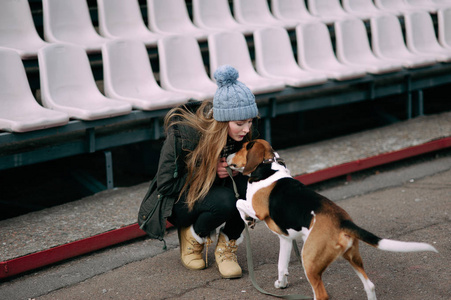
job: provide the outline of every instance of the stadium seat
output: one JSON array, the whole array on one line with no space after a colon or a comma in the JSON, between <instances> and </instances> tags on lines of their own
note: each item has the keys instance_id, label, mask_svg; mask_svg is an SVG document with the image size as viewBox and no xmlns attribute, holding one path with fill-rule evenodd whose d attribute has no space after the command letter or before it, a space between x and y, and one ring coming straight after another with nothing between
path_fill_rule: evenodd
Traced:
<instances>
[{"instance_id":1,"label":"stadium seat","mask_svg":"<svg viewBox=\"0 0 451 300\"><path fill-rule=\"evenodd\" d=\"M239 80L248 86L254 94L258 94L274 92L282 90L286 87L282 80L266 78L259 75L253 67L246 40L243 34L236 32L221 32L209 36L208 41L208 45L210 57L210 72L213 80L214 71L220 66L226 64L233 66L239 71Z\"/></svg>"},{"instance_id":2,"label":"stadium seat","mask_svg":"<svg viewBox=\"0 0 451 300\"><path fill-rule=\"evenodd\" d=\"M450 7L444 8L439 9L437 13L438 23L438 39L440 43L443 47L451 50L451 5Z\"/></svg>"},{"instance_id":3,"label":"stadium seat","mask_svg":"<svg viewBox=\"0 0 451 300\"><path fill-rule=\"evenodd\" d=\"M451 0L431 0L429 1L433 3L432 4L436 6L438 9L442 8L446 8L451 6Z\"/></svg>"},{"instance_id":4,"label":"stadium seat","mask_svg":"<svg viewBox=\"0 0 451 300\"><path fill-rule=\"evenodd\" d=\"M407 5L411 6L416 9L423 10L427 11L431 13L436 13L438 8L437 7L431 0L404 0Z\"/></svg>"},{"instance_id":5,"label":"stadium seat","mask_svg":"<svg viewBox=\"0 0 451 300\"><path fill-rule=\"evenodd\" d=\"M199 45L195 38L190 36L169 36L159 40L158 45L160 69L160 82L162 87L167 90L183 94L196 100L200 100L212 99L216 91L217 86L207 75L203 61Z\"/></svg>"},{"instance_id":6,"label":"stadium seat","mask_svg":"<svg viewBox=\"0 0 451 300\"><path fill-rule=\"evenodd\" d=\"M383 11L375 6L372 0L342 0L342 5L345 11L353 15L365 20L369 19L374 16L380 15Z\"/></svg>"},{"instance_id":7,"label":"stadium seat","mask_svg":"<svg viewBox=\"0 0 451 300\"><path fill-rule=\"evenodd\" d=\"M190 19L185 2L185 0L147 0L148 20L149 29L154 32L165 35L171 35L178 34L191 36L200 41L206 41L208 34L212 32L211 30L200 29L193 24Z\"/></svg>"},{"instance_id":8,"label":"stadium seat","mask_svg":"<svg viewBox=\"0 0 451 300\"><path fill-rule=\"evenodd\" d=\"M112 98L128 102L135 108L142 110L153 110L174 107L180 104L187 102L188 97L184 95L164 90L156 82L151 66L147 50L145 46L141 41L135 40L114 40L103 45L102 49L105 96Z\"/></svg>"},{"instance_id":9,"label":"stadium seat","mask_svg":"<svg viewBox=\"0 0 451 300\"><path fill-rule=\"evenodd\" d=\"M68 43L78 45L84 48L89 53L100 52L102 44L108 40L97 33L92 23L89 12L87 1L73 0L42 0L43 10L44 36L45 40L54 43Z\"/></svg>"},{"instance_id":10,"label":"stadium seat","mask_svg":"<svg viewBox=\"0 0 451 300\"><path fill-rule=\"evenodd\" d=\"M333 50L331 39L327 25L321 22L300 24L296 28L297 46L298 62L303 69L314 72L326 75L328 78L341 81L359 78L366 76L366 72L364 68L353 67L345 65L339 62L336 57Z\"/></svg>"},{"instance_id":11,"label":"stadium seat","mask_svg":"<svg viewBox=\"0 0 451 300\"><path fill-rule=\"evenodd\" d=\"M38 53L38 57L40 76L41 96L44 107L67 113L70 117L83 120L92 120L117 116L130 113L132 108L130 104L122 101L113 100L106 97L100 92L96 85L91 69L88 57L84 49L79 46L67 44L53 44L40 49Z\"/></svg>"},{"instance_id":12,"label":"stadium seat","mask_svg":"<svg viewBox=\"0 0 451 300\"><path fill-rule=\"evenodd\" d=\"M373 52L377 57L402 63L405 68L418 68L432 65L436 63L435 57L431 55L420 55L414 54L407 49L404 39L400 22L397 16L390 14L386 15L383 15L371 18L370 23L371 28L372 48Z\"/></svg>"},{"instance_id":13,"label":"stadium seat","mask_svg":"<svg viewBox=\"0 0 451 300\"><path fill-rule=\"evenodd\" d=\"M65 125L69 120L68 114L44 108L37 103L31 91L23 64L18 53L13 50L0 47L0 130L14 132L24 132Z\"/></svg>"},{"instance_id":14,"label":"stadium seat","mask_svg":"<svg viewBox=\"0 0 451 300\"><path fill-rule=\"evenodd\" d=\"M193 23L200 28L211 30L221 31L223 30L238 31L247 35L259 28L260 27L241 24L234 19L231 13L228 0L193 0L192 4L193 8Z\"/></svg>"},{"instance_id":15,"label":"stadium seat","mask_svg":"<svg viewBox=\"0 0 451 300\"><path fill-rule=\"evenodd\" d=\"M433 54L438 62L451 62L451 50L442 47L438 42L435 32L431 15L426 11L414 11L405 13L404 17L405 19L406 43L409 50L416 54Z\"/></svg>"},{"instance_id":16,"label":"stadium seat","mask_svg":"<svg viewBox=\"0 0 451 300\"><path fill-rule=\"evenodd\" d=\"M361 19L354 18L335 22L334 26L336 42L336 52L338 60L347 65L358 67L363 67L368 73L379 74L401 71L403 65L399 62L389 61L378 58L372 53L365 24Z\"/></svg>"},{"instance_id":17,"label":"stadium seat","mask_svg":"<svg viewBox=\"0 0 451 300\"><path fill-rule=\"evenodd\" d=\"M42 40L38 34L35 27L29 5L28 0L19 0L15 1L0 1L0 47L5 47L13 49L20 55L22 59L36 58L39 49L47 45L47 43Z\"/></svg>"},{"instance_id":18,"label":"stadium seat","mask_svg":"<svg viewBox=\"0 0 451 300\"><path fill-rule=\"evenodd\" d=\"M319 18L315 17L309 13L303 0L271 0L271 7L272 13L277 19L286 21L307 22L316 21L320 21Z\"/></svg>"},{"instance_id":19,"label":"stadium seat","mask_svg":"<svg viewBox=\"0 0 451 300\"><path fill-rule=\"evenodd\" d=\"M330 24L336 21L353 16L344 11L339 1L340 0L308 0L308 8L311 14L321 19L324 23Z\"/></svg>"},{"instance_id":20,"label":"stadium seat","mask_svg":"<svg viewBox=\"0 0 451 300\"><path fill-rule=\"evenodd\" d=\"M255 60L256 68L259 74L265 77L281 80L288 86L299 87L311 86L325 83L327 80L327 76L305 71L300 68L295 59L290 39L288 33L284 28L276 27L271 27L258 30L254 32Z\"/></svg>"},{"instance_id":21,"label":"stadium seat","mask_svg":"<svg viewBox=\"0 0 451 300\"><path fill-rule=\"evenodd\" d=\"M162 38L160 35L152 32L147 28L142 17L139 5L138 0L97 0L98 8L99 26L99 30L102 36L109 38L115 38L136 39L143 42L148 46L156 46L158 38Z\"/></svg>"},{"instance_id":22,"label":"stadium seat","mask_svg":"<svg viewBox=\"0 0 451 300\"><path fill-rule=\"evenodd\" d=\"M374 0L375 4L378 8L397 15L398 16L400 16L405 12L412 10L413 8L402 0Z\"/></svg>"},{"instance_id":23,"label":"stadium seat","mask_svg":"<svg viewBox=\"0 0 451 300\"><path fill-rule=\"evenodd\" d=\"M288 28L293 29L298 22L296 21L289 21L279 20L274 17L271 13L269 9L267 0L233 0L233 6L234 14L235 18L239 23L247 25L268 26L276 26Z\"/></svg>"}]
</instances>

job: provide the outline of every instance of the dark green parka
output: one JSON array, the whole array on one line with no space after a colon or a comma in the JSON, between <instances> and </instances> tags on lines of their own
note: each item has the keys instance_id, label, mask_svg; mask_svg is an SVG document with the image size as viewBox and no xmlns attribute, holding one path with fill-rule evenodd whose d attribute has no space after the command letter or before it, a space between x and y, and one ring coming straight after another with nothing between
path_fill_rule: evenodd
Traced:
<instances>
[{"instance_id":1,"label":"dark green parka","mask_svg":"<svg viewBox=\"0 0 451 300\"><path fill-rule=\"evenodd\" d=\"M185 157L188 153L196 148L200 137L198 132L191 127L178 124L170 127L160 153L159 165L157 173L150 186L141 204L138 214L138 223L143 230L152 238L163 240L165 231L167 218L171 216L173 204L178 198L180 192L186 180L187 174L185 163ZM201 103L199 102L191 102L186 105L189 110L196 111Z\"/></svg>"}]
</instances>

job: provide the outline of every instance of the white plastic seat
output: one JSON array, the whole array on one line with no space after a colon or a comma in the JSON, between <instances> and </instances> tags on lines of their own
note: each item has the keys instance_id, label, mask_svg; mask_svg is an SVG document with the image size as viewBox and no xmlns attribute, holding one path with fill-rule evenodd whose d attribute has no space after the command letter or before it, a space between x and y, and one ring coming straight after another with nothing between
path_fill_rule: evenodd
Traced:
<instances>
[{"instance_id":1,"label":"white plastic seat","mask_svg":"<svg viewBox=\"0 0 451 300\"><path fill-rule=\"evenodd\" d=\"M375 6L381 9L386 11L397 15L398 16L402 15L403 13L411 10L414 9L413 7L402 0L374 0Z\"/></svg>"},{"instance_id":2,"label":"white plastic seat","mask_svg":"<svg viewBox=\"0 0 451 300\"><path fill-rule=\"evenodd\" d=\"M330 24L336 21L341 20L345 18L352 17L352 16L344 10L340 4L339 0L308 0L308 8L311 14L321 19L324 23Z\"/></svg>"},{"instance_id":3,"label":"white plastic seat","mask_svg":"<svg viewBox=\"0 0 451 300\"><path fill-rule=\"evenodd\" d=\"M307 22L320 21L320 19L312 15L306 8L305 1L301 0L271 0L271 9L272 13L277 19L286 21Z\"/></svg>"},{"instance_id":4,"label":"white plastic seat","mask_svg":"<svg viewBox=\"0 0 451 300\"><path fill-rule=\"evenodd\" d=\"M244 34L250 34L260 27L241 24L234 19L231 13L228 0L193 0L192 4L193 6L193 23L200 28L218 31L228 30L233 31L238 31Z\"/></svg>"},{"instance_id":5,"label":"white plastic seat","mask_svg":"<svg viewBox=\"0 0 451 300\"><path fill-rule=\"evenodd\" d=\"M151 31L165 35L173 35L175 34L188 35L193 37L200 41L206 41L208 34L213 31L198 28L192 23L189 17L186 5L184 0L147 0L148 18L148 24Z\"/></svg>"},{"instance_id":6,"label":"white plastic seat","mask_svg":"<svg viewBox=\"0 0 451 300\"><path fill-rule=\"evenodd\" d=\"M362 67L369 73L376 74L380 74L400 71L402 68L402 64L398 62L384 60L375 56L371 51L366 28L362 20L355 18L335 22L334 29L335 29L336 45L336 50L337 58L343 63L351 66Z\"/></svg>"},{"instance_id":7,"label":"white plastic seat","mask_svg":"<svg viewBox=\"0 0 451 300\"><path fill-rule=\"evenodd\" d=\"M106 97L100 92L96 85L91 69L88 57L84 49L80 46L65 44L52 44L39 50L38 57L40 76L40 81L42 102L45 107L60 111L67 113L70 117L83 120L92 120L117 116L130 113L132 108L130 104L122 101L113 100Z\"/></svg>"},{"instance_id":8,"label":"white plastic seat","mask_svg":"<svg viewBox=\"0 0 451 300\"><path fill-rule=\"evenodd\" d=\"M129 102L134 108L144 110L154 110L173 107L188 101L188 97L184 95L164 90L156 83L149 59L147 50L145 46L142 42L135 40L115 40L107 43L102 47L104 88L106 96L111 98Z\"/></svg>"},{"instance_id":9,"label":"white plastic seat","mask_svg":"<svg viewBox=\"0 0 451 300\"><path fill-rule=\"evenodd\" d=\"M274 92L282 90L286 87L282 80L265 78L257 74L252 64L246 40L242 33L236 32L221 32L209 36L208 40L208 44L210 56L210 69L212 80L214 72L219 66L227 64L233 66L239 71L240 77L240 81L244 83L254 94L258 94Z\"/></svg>"},{"instance_id":10,"label":"white plastic seat","mask_svg":"<svg viewBox=\"0 0 451 300\"><path fill-rule=\"evenodd\" d=\"M265 26L278 26L293 29L298 22L296 21L289 21L279 20L274 17L271 13L268 6L267 0L233 0L233 4L234 16L237 21L242 24L250 25Z\"/></svg>"},{"instance_id":11,"label":"white plastic seat","mask_svg":"<svg viewBox=\"0 0 451 300\"><path fill-rule=\"evenodd\" d=\"M319 22L313 23L299 24L296 28L298 62L298 64L305 70L326 75L328 78L338 80L346 80L358 78L366 76L366 71L362 68L348 66L343 64L338 61L334 53L330 36L329 31L326 24Z\"/></svg>"},{"instance_id":12,"label":"white plastic seat","mask_svg":"<svg viewBox=\"0 0 451 300\"><path fill-rule=\"evenodd\" d=\"M439 9L437 13L438 23L438 39L440 43L444 48L451 49L451 5L450 7L444 8Z\"/></svg>"},{"instance_id":13,"label":"white plastic seat","mask_svg":"<svg viewBox=\"0 0 451 300\"><path fill-rule=\"evenodd\" d=\"M406 4L411 6L416 9L423 10L425 10L431 13L436 13L438 8L431 0L404 0Z\"/></svg>"},{"instance_id":14,"label":"white plastic seat","mask_svg":"<svg viewBox=\"0 0 451 300\"><path fill-rule=\"evenodd\" d=\"M451 0L430 0L430 2L439 9L442 8L446 8L451 6Z\"/></svg>"},{"instance_id":15,"label":"white plastic seat","mask_svg":"<svg viewBox=\"0 0 451 300\"><path fill-rule=\"evenodd\" d=\"M405 14L406 43L409 50L417 54L431 54L435 56L437 61L442 62L451 62L451 50L444 48L439 44L436 36L432 19L430 14L426 11L413 11Z\"/></svg>"},{"instance_id":16,"label":"white plastic seat","mask_svg":"<svg viewBox=\"0 0 451 300\"><path fill-rule=\"evenodd\" d=\"M159 40L158 45L160 69L160 82L162 87L166 90L181 93L198 100L212 99L216 91L217 86L208 76L206 72L198 42L192 36L169 36Z\"/></svg>"},{"instance_id":17,"label":"white plastic seat","mask_svg":"<svg viewBox=\"0 0 451 300\"><path fill-rule=\"evenodd\" d=\"M432 65L436 63L435 57L431 55L422 55L414 54L408 50L404 40L403 34L400 22L397 16L389 14L371 18L370 22L371 26L372 50L377 57L402 63L405 68L418 68Z\"/></svg>"},{"instance_id":18,"label":"white plastic seat","mask_svg":"<svg viewBox=\"0 0 451 300\"><path fill-rule=\"evenodd\" d=\"M89 53L96 52L100 52L101 47L108 39L100 36L96 31L92 23L89 12L89 9L86 1L74 0L42 0L43 10L44 36L45 40L54 43L68 43L78 45L84 48Z\"/></svg>"},{"instance_id":19,"label":"white plastic seat","mask_svg":"<svg viewBox=\"0 0 451 300\"><path fill-rule=\"evenodd\" d=\"M44 108L38 104L33 95L30 88L24 67L19 54L12 50L0 47L0 130L16 132L24 132L65 125L69 120L68 114Z\"/></svg>"},{"instance_id":20,"label":"white plastic seat","mask_svg":"<svg viewBox=\"0 0 451 300\"><path fill-rule=\"evenodd\" d=\"M99 30L102 36L109 38L115 38L136 39L143 42L148 46L156 46L158 38L161 38L161 36L150 31L146 26L142 17L139 5L138 0L97 0L98 8L99 26Z\"/></svg>"},{"instance_id":21,"label":"white plastic seat","mask_svg":"<svg viewBox=\"0 0 451 300\"><path fill-rule=\"evenodd\" d=\"M14 49L23 59L34 58L37 56L37 51L48 44L41 39L36 30L32 17L29 4L27 0L18 0L16 1L0 1L0 46Z\"/></svg>"},{"instance_id":22,"label":"white plastic seat","mask_svg":"<svg viewBox=\"0 0 451 300\"><path fill-rule=\"evenodd\" d=\"M276 27L271 27L258 30L254 32L255 60L257 72L266 77L281 80L288 86L299 87L311 86L325 83L327 80L327 76L305 71L300 68L295 59L290 39L288 33L284 28Z\"/></svg>"},{"instance_id":23,"label":"white plastic seat","mask_svg":"<svg viewBox=\"0 0 451 300\"><path fill-rule=\"evenodd\" d=\"M344 10L353 15L365 20L369 19L374 16L380 15L383 11L375 6L372 0L342 0L342 5L344 9Z\"/></svg>"}]
</instances>

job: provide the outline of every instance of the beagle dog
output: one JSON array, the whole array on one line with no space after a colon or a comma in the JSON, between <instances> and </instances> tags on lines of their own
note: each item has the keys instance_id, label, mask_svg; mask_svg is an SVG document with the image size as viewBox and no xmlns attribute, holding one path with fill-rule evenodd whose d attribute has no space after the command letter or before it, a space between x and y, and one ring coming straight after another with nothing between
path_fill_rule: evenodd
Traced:
<instances>
[{"instance_id":1,"label":"beagle dog","mask_svg":"<svg viewBox=\"0 0 451 300\"><path fill-rule=\"evenodd\" d=\"M364 271L362 259L359 252L359 240L382 250L398 252L437 251L433 246L425 243L404 242L380 238L372 233L357 226L352 220L348 213L330 200L308 188L293 178L283 162L267 141L259 139L243 144L242 148L236 153L228 156L227 163L231 168L249 176L246 200L238 200L236 205L244 222L248 224L253 224L252 219L264 221L269 229L280 237L280 246L278 266L278 279L274 284L276 288L287 288L288 265L292 248L292 241L298 237L302 237L304 244L302 250L302 262L306 276L313 290L314 299L329 299L321 278L322 274L329 265L339 257L343 257L351 264L364 286L368 299L376 299L375 288Z\"/></svg>"}]
</instances>

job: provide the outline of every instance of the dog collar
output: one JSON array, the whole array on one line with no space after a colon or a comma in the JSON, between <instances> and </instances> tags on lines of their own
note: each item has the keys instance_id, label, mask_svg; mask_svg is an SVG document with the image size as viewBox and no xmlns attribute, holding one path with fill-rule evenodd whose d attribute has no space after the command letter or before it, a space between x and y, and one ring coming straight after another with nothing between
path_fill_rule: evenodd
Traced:
<instances>
[{"instance_id":1,"label":"dog collar","mask_svg":"<svg viewBox=\"0 0 451 300\"><path fill-rule=\"evenodd\" d=\"M267 159L263 160L263 164L270 164L274 162L275 162L285 167L286 167L284 160L280 158L278 154L277 153L276 151L274 154L274 157L272 158Z\"/></svg>"}]
</instances>

